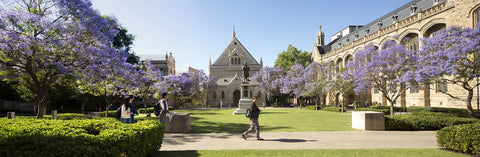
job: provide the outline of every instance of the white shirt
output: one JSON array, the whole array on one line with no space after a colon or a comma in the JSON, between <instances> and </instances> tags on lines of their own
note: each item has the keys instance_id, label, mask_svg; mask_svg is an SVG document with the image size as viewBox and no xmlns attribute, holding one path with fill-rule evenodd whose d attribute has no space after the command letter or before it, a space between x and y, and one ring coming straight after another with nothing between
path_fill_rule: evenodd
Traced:
<instances>
[{"instance_id":1,"label":"white shirt","mask_svg":"<svg viewBox=\"0 0 480 157\"><path fill-rule=\"evenodd\" d=\"M160 105L162 109L163 110L169 111L168 110L168 104L166 100L165 99L161 99L160 101ZM166 109L163 107L166 106ZM165 101L165 105L163 104Z\"/></svg>"},{"instance_id":2,"label":"white shirt","mask_svg":"<svg viewBox=\"0 0 480 157\"><path fill-rule=\"evenodd\" d=\"M121 118L131 118L130 114L127 112L131 112L129 107L127 110L124 104L123 106L122 104L121 109L122 112L121 113Z\"/></svg>"}]
</instances>

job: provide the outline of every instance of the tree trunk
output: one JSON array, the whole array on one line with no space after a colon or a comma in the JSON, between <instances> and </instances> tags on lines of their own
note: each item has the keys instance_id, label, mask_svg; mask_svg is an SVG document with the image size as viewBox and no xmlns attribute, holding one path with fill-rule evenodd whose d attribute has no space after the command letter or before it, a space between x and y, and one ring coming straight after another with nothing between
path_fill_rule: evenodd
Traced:
<instances>
[{"instance_id":1,"label":"tree trunk","mask_svg":"<svg viewBox=\"0 0 480 157\"><path fill-rule=\"evenodd\" d=\"M406 107L406 89L405 84L401 83L403 84L400 84L401 98L401 107Z\"/></svg>"},{"instance_id":2,"label":"tree trunk","mask_svg":"<svg viewBox=\"0 0 480 157\"><path fill-rule=\"evenodd\" d=\"M84 114L85 108L85 104L84 99L81 99L81 113Z\"/></svg>"},{"instance_id":3,"label":"tree trunk","mask_svg":"<svg viewBox=\"0 0 480 157\"><path fill-rule=\"evenodd\" d=\"M468 90L468 96L466 101L468 113L471 118L474 118L473 113L472 103L471 102L473 98L473 88L470 90Z\"/></svg>"},{"instance_id":4,"label":"tree trunk","mask_svg":"<svg viewBox=\"0 0 480 157\"><path fill-rule=\"evenodd\" d=\"M424 93L424 106L426 107L430 107L430 85L428 82L425 84Z\"/></svg>"},{"instance_id":5,"label":"tree trunk","mask_svg":"<svg viewBox=\"0 0 480 157\"><path fill-rule=\"evenodd\" d=\"M42 101L40 102L39 102L38 106L37 104L38 108L37 116L36 118L38 119L43 118L43 117L45 114L46 105L46 101Z\"/></svg>"},{"instance_id":6,"label":"tree trunk","mask_svg":"<svg viewBox=\"0 0 480 157\"><path fill-rule=\"evenodd\" d=\"M42 117L46 114L45 110L47 105L48 99L48 88L44 89L41 88L43 87L37 87L37 95L39 99L38 100L38 105L37 119L44 118Z\"/></svg>"}]
</instances>

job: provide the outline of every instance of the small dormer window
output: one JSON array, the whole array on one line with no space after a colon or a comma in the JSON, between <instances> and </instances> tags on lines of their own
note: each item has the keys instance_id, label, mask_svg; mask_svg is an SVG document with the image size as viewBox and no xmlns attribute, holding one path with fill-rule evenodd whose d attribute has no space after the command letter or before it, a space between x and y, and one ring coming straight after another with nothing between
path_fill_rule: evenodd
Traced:
<instances>
[{"instance_id":1,"label":"small dormer window","mask_svg":"<svg viewBox=\"0 0 480 157\"><path fill-rule=\"evenodd\" d=\"M433 0L434 5L439 3L439 0Z\"/></svg>"},{"instance_id":2,"label":"small dormer window","mask_svg":"<svg viewBox=\"0 0 480 157\"><path fill-rule=\"evenodd\" d=\"M346 39L346 42L349 42L350 40L350 38L348 36Z\"/></svg>"},{"instance_id":3,"label":"small dormer window","mask_svg":"<svg viewBox=\"0 0 480 157\"><path fill-rule=\"evenodd\" d=\"M234 45L237 45L237 42L234 42Z\"/></svg>"},{"instance_id":4,"label":"small dormer window","mask_svg":"<svg viewBox=\"0 0 480 157\"><path fill-rule=\"evenodd\" d=\"M369 34L370 30L368 27L367 29L365 29L366 34Z\"/></svg>"},{"instance_id":5,"label":"small dormer window","mask_svg":"<svg viewBox=\"0 0 480 157\"><path fill-rule=\"evenodd\" d=\"M398 15L396 13L392 15L392 20L394 23L398 21Z\"/></svg>"},{"instance_id":6,"label":"small dormer window","mask_svg":"<svg viewBox=\"0 0 480 157\"><path fill-rule=\"evenodd\" d=\"M418 7L415 5L411 5L411 9L410 7L411 11L411 14L415 14L417 11Z\"/></svg>"},{"instance_id":7,"label":"small dormer window","mask_svg":"<svg viewBox=\"0 0 480 157\"><path fill-rule=\"evenodd\" d=\"M383 24L384 23L380 21L376 23L378 24L377 25L379 29L381 29Z\"/></svg>"},{"instance_id":8,"label":"small dormer window","mask_svg":"<svg viewBox=\"0 0 480 157\"><path fill-rule=\"evenodd\" d=\"M343 44L340 42L337 44L340 46Z\"/></svg>"},{"instance_id":9,"label":"small dormer window","mask_svg":"<svg viewBox=\"0 0 480 157\"><path fill-rule=\"evenodd\" d=\"M359 34L355 34L355 38L358 38L359 36Z\"/></svg>"}]
</instances>

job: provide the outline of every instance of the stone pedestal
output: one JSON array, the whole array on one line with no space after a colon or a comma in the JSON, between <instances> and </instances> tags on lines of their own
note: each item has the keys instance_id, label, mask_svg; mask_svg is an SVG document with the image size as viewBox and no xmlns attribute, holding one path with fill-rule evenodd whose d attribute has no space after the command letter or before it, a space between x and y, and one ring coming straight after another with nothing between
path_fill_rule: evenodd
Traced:
<instances>
[{"instance_id":1,"label":"stone pedestal","mask_svg":"<svg viewBox=\"0 0 480 157\"><path fill-rule=\"evenodd\" d=\"M245 82L241 84L241 98L239 101L238 107L233 113L233 115L238 115L245 114L247 109L251 106L252 102L252 97L251 92L252 94L252 88L254 88L250 86L253 86L247 82Z\"/></svg>"},{"instance_id":2,"label":"stone pedestal","mask_svg":"<svg viewBox=\"0 0 480 157\"><path fill-rule=\"evenodd\" d=\"M385 120L384 115L382 112L364 111L353 111L352 114L352 128L362 130L385 131Z\"/></svg>"},{"instance_id":3,"label":"stone pedestal","mask_svg":"<svg viewBox=\"0 0 480 157\"><path fill-rule=\"evenodd\" d=\"M171 119L171 121L167 115L167 117L165 121L165 132L168 133L187 133L190 129L190 114L188 113L175 113L177 114L173 114Z\"/></svg>"}]
</instances>

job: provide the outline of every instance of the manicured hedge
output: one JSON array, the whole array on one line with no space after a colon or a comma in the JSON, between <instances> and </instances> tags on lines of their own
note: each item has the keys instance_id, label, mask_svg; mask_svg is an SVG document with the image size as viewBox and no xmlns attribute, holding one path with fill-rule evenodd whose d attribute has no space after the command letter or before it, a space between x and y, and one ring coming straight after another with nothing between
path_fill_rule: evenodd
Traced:
<instances>
[{"instance_id":1,"label":"manicured hedge","mask_svg":"<svg viewBox=\"0 0 480 157\"><path fill-rule=\"evenodd\" d=\"M394 105L394 112L407 112L407 107L395 107ZM375 109L386 109L390 110L390 106L370 106L370 108Z\"/></svg>"},{"instance_id":2,"label":"manicured hedge","mask_svg":"<svg viewBox=\"0 0 480 157\"><path fill-rule=\"evenodd\" d=\"M358 109L354 109L354 111L368 111L383 112L384 114L385 115L389 115L390 113L390 109L381 109L367 108L356 108Z\"/></svg>"},{"instance_id":3,"label":"manicured hedge","mask_svg":"<svg viewBox=\"0 0 480 157\"><path fill-rule=\"evenodd\" d=\"M116 115L116 110L109 110L108 115L108 117L115 117ZM105 117L106 111L103 111L99 113L100 118L101 117Z\"/></svg>"},{"instance_id":4,"label":"manicured hedge","mask_svg":"<svg viewBox=\"0 0 480 157\"><path fill-rule=\"evenodd\" d=\"M406 131L429 130L438 130L448 126L451 126L461 124L467 124L476 123L480 122L478 119L467 118L457 117L453 117L446 115L418 115L397 115L393 116L385 116L385 130L401 130Z\"/></svg>"},{"instance_id":5,"label":"manicured hedge","mask_svg":"<svg viewBox=\"0 0 480 157\"><path fill-rule=\"evenodd\" d=\"M408 112L414 113L417 112L434 112L449 113L454 115L457 117L464 117L469 118L468 112L466 109L452 108L433 107L421 107L413 106L408 108Z\"/></svg>"},{"instance_id":6,"label":"manicured hedge","mask_svg":"<svg viewBox=\"0 0 480 157\"><path fill-rule=\"evenodd\" d=\"M480 155L480 123L474 123L472 124L466 124L447 127L437 131L437 141L440 146L451 150L474 154Z\"/></svg>"},{"instance_id":7,"label":"manicured hedge","mask_svg":"<svg viewBox=\"0 0 480 157\"><path fill-rule=\"evenodd\" d=\"M341 112L341 108L339 107L324 107L323 110L326 111Z\"/></svg>"},{"instance_id":8,"label":"manicured hedge","mask_svg":"<svg viewBox=\"0 0 480 157\"><path fill-rule=\"evenodd\" d=\"M164 130L160 123L156 120L144 120L134 124L124 124L112 118L76 120L20 119L10 119L2 118L0 121L0 156L60 156L120 156L124 155L129 156L145 156L158 151L161 146Z\"/></svg>"},{"instance_id":9,"label":"manicured hedge","mask_svg":"<svg viewBox=\"0 0 480 157\"><path fill-rule=\"evenodd\" d=\"M147 110L148 113L153 113L154 108L152 107L148 107ZM138 111L140 113L145 113L145 108L143 107L141 108L139 108Z\"/></svg>"},{"instance_id":10,"label":"manicured hedge","mask_svg":"<svg viewBox=\"0 0 480 157\"><path fill-rule=\"evenodd\" d=\"M315 105L309 105L311 106L306 106L305 109L311 110L315 110ZM318 105L317 109L320 110L321 110L321 105Z\"/></svg>"}]
</instances>

